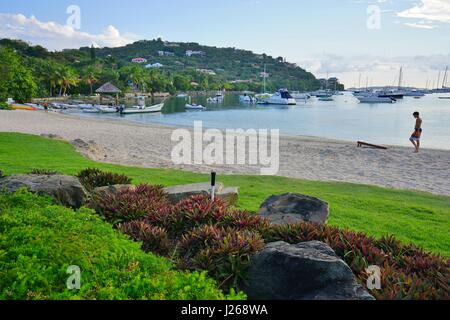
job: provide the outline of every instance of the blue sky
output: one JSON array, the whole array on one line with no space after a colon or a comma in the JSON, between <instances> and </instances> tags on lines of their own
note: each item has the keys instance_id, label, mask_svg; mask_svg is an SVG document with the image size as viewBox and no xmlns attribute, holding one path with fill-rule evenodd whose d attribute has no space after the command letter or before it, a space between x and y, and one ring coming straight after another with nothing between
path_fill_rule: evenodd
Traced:
<instances>
[{"instance_id":1,"label":"blue sky","mask_svg":"<svg viewBox=\"0 0 450 320\"><path fill-rule=\"evenodd\" d=\"M359 76L373 84L389 84L393 82L400 66L405 66L405 78L408 84L424 86L427 79L437 79L438 70L444 69L446 64L450 64L450 0L235 0L131 0L125 1L107 0L35 0L0 0L0 37L19 38L55 49L93 44L113 46L120 45L141 39L151 39L161 36L164 40L194 42L208 45L237 47L275 56L283 56L320 76L328 74L338 76L350 87L358 82ZM80 29L67 29L66 24L69 15L66 11L70 5L76 5L81 9ZM379 28L367 28L368 19L372 26L378 26L377 9L380 13Z\"/></svg>"}]
</instances>

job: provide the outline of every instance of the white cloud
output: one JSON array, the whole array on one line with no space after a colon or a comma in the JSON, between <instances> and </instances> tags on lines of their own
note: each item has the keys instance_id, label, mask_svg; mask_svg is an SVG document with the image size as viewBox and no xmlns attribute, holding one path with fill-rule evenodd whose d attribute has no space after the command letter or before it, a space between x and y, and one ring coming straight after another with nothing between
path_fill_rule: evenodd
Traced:
<instances>
[{"instance_id":1,"label":"white cloud","mask_svg":"<svg viewBox=\"0 0 450 320\"><path fill-rule=\"evenodd\" d=\"M404 23L404 25L409 27L421 29L434 29L437 27L434 25L419 23Z\"/></svg>"},{"instance_id":2,"label":"white cloud","mask_svg":"<svg viewBox=\"0 0 450 320\"><path fill-rule=\"evenodd\" d=\"M57 50L71 48L78 48L82 46L89 46L93 44L102 47L114 47L126 45L136 40L136 36L129 34L122 35L114 26L110 25L100 34L93 34L77 30L70 26L57 23L51 21L47 22L43 22L32 16L29 18L21 14L8 14L0 13L0 38L20 39L44 46L52 50Z\"/></svg>"},{"instance_id":3,"label":"white cloud","mask_svg":"<svg viewBox=\"0 0 450 320\"><path fill-rule=\"evenodd\" d=\"M416 4L411 8L401 12L397 13L398 16L404 18L409 18L420 19L429 21L446 23L450 23L450 0L421 0L419 4Z\"/></svg>"}]
</instances>

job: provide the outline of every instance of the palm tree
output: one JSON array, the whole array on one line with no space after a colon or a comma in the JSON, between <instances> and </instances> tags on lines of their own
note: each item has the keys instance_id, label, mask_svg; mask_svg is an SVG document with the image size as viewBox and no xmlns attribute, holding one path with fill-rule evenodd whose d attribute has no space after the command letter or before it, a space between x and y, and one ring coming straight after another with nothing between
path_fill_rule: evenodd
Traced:
<instances>
[{"instance_id":1,"label":"palm tree","mask_svg":"<svg viewBox=\"0 0 450 320\"><path fill-rule=\"evenodd\" d=\"M98 80L98 73L94 66L90 66L86 69L85 73L85 77L84 75L87 84L89 85L90 89L90 94L92 97L93 93L93 84L97 82Z\"/></svg>"},{"instance_id":2,"label":"palm tree","mask_svg":"<svg viewBox=\"0 0 450 320\"><path fill-rule=\"evenodd\" d=\"M58 70L58 72L59 78L58 83L60 86L60 91L59 95L66 95L68 89L69 89L73 86L77 86L80 81L79 77L75 70L71 68L64 66Z\"/></svg>"}]
</instances>

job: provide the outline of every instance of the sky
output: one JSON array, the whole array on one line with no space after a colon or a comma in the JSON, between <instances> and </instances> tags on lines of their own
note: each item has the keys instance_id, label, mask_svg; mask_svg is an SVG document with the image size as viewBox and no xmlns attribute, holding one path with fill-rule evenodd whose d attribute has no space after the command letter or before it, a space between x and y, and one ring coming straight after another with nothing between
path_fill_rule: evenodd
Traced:
<instances>
[{"instance_id":1,"label":"sky","mask_svg":"<svg viewBox=\"0 0 450 320\"><path fill-rule=\"evenodd\" d=\"M317 77L336 76L348 87L356 86L397 84L400 66L404 69L404 85L424 87L428 81L430 87L437 86L438 73L450 65L450 0L213 0L45 0L0 0L0 38L20 39L55 50L84 46L94 44L98 46L121 46L139 40L161 37L168 41L197 42L201 44L222 47L234 47L284 58L314 73Z\"/></svg>"}]
</instances>

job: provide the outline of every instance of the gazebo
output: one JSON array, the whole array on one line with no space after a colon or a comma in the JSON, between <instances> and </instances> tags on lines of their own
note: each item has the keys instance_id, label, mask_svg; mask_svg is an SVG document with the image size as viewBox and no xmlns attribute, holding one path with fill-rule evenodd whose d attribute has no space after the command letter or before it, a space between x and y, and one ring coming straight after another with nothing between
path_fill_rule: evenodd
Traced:
<instances>
[{"instance_id":1,"label":"gazebo","mask_svg":"<svg viewBox=\"0 0 450 320\"><path fill-rule=\"evenodd\" d=\"M100 94L100 104L102 104L103 96L106 95L115 95L115 104L117 107L119 98L119 93L121 93L121 90L109 82L107 83L106 83L96 90L96 93Z\"/></svg>"}]
</instances>

